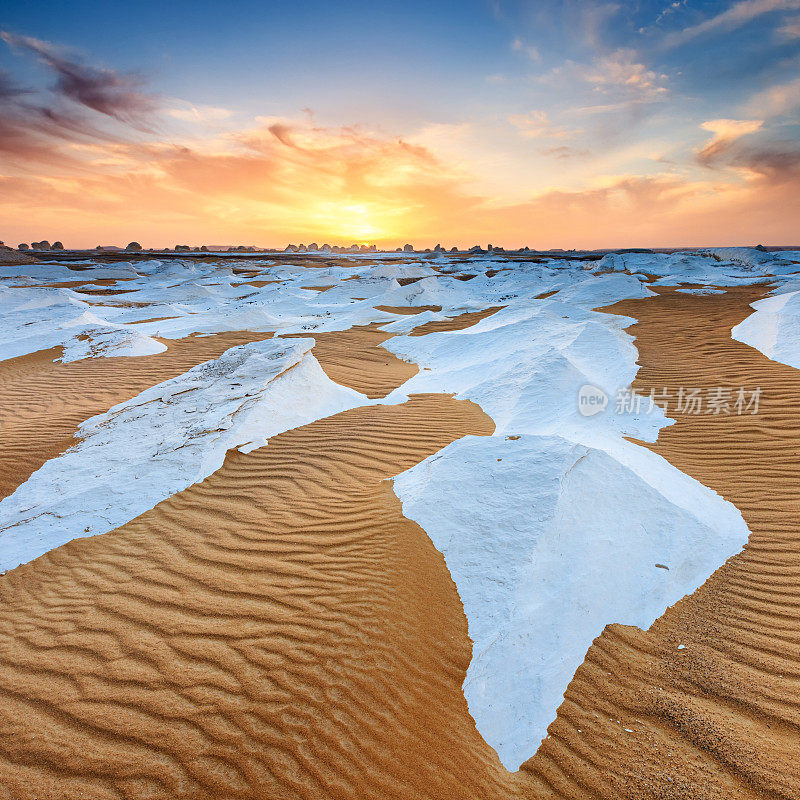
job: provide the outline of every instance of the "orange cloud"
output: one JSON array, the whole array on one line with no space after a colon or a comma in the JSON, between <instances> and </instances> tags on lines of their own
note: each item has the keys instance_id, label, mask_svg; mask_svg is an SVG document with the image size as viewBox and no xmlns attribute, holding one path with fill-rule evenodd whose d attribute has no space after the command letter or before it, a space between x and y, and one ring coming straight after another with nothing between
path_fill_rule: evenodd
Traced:
<instances>
[{"instance_id":1,"label":"orange cloud","mask_svg":"<svg viewBox=\"0 0 800 800\"><path fill-rule=\"evenodd\" d=\"M800 172L798 154L788 143L748 143L761 124L758 120L711 120L702 126L714 135L696 156L707 167L736 166L740 172L733 181L722 172L699 180L678 174L605 177L587 174L593 188L541 191L532 163L520 162L518 174L501 183L481 182L468 172L471 160L452 151L453 126L411 141L360 127L327 127L305 119L259 118L253 127L222 133L202 124L190 127L191 134L170 139L156 134L175 114L154 111L145 131L125 121L125 115L142 107L133 80L81 66L82 82L69 84L70 102L49 107L0 75L0 145L6 164L0 176L0 204L6 241L60 239L71 247L137 240L151 246L226 242L282 246L288 241L370 242L393 247L406 242L468 246L479 241L544 248L754 242L785 243L794 235ZM658 88L655 79L626 57L617 57L605 80L647 93ZM511 119L523 131L554 143L567 137L542 111ZM205 111L188 105L187 121L222 119L224 110ZM549 149L549 157L568 158L582 154L562 146ZM481 143L491 163L493 140ZM509 197L520 197L531 179L525 202L512 202ZM52 68L72 73L72 61ZM44 57L63 58L44 47Z\"/></svg>"},{"instance_id":2,"label":"orange cloud","mask_svg":"<svg viewBox=\"0 0 800 800\"><path fill-rule=\"evenodd\" d=\"M708 165L717 159L733 145L739 138L757 132L763 125L763 120L749 120L717 119L704 122L700 127L715 134L697 154L698 161L704 165Z\"/></svg>"}]
</instances>

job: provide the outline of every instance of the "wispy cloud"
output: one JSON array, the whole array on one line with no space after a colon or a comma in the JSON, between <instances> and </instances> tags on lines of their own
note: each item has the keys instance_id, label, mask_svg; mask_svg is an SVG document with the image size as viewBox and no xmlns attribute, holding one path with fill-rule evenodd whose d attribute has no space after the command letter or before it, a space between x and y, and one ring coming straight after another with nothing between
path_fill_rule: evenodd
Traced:
<instances>
[{"instance_id":1,"label":"wispy cloud","mask_svg":"<svg viewBox=\"0 0 800 800\"><path fill-rule=\"evenodd\" d=\"M623 89L642 99L653 99L663 96L668 90L666 86L667 76L659 73L637 60L634 51L627 49L620 49L597 59L591 64L581 70L582 79L593 85L597 90L605 92Z\"/></svg>"},{"instance_id":2,"label":"wispy cloud","mask_svg":"<svg viewBox=\"0 0 800 800\"><path fill-rule=\"evenodd\" d=\"M194 105L186 103L176 107L167 109L165 113L169 116L183 121L201 123L216 122L230 118L233 112L226 108L204 105Z\"/></svg>"},{"instance_id":3,"label":"wispy cloud","mask_svg":"<svg viewBox=\"0 0 800 800\"><path fill-rule=\"evenodd\" d=\"M580 135L583 131L578 129L569 129L557 126L550 119L546 112L539 110L535 110L525 114L510 115L507 120L527 138L566 139Z\"/></svg>"},{"instance_id":4,"label":"wispy cloud","mask_svg":"<svg viewBox=\"0 0 800 800\"><path fill-rule=\"evenodd\" d=\"M150 124L150 115L158 108L155 99L142 91L144 81L140 76L120 73L110 69L91 66L69 57L65 50L50 43L32 37L20 36L3 31L0 36L10 47L36 55L40 62L50 69L56 76L54 91L64 98L90 109L128 124L147 128Z\"/></svg>"},{"instance_id":5,"label":"wispy cloud","mask_svg":"<svg viewBox=\"0 0 800 800\"><path fill-rule=\"evenodd\" d=\"M541 62L542 58L540 51L536 46L528 44L520 38L519 37L512 39L511 47L512 51L523 54L532 61L536 63Z\"/></svg>"},{"instance_id":6,"label":"wispy cloud","mask_svg":"<svg viewBox=\"0 0 800 800\"><path fill-rule=\"evenodd\" d=\"M796 113L800 107L800 77L790 82L774 85L754 95L746 105L747 112L755 116L769 118Z\"/></svg>"},{"instance_id":7,"label":"wispy cloud","mask_svg":"<svg viewBox=\"0 0 800 800\"><path fill-rule=\"evenodd\" d=\"M664 100L669 94L667 75L654 69L643 63L632 49L621 48L611 52L601 55L586 63L568 60L536 78L536 82L542 85L556 87L570 87L574 90L586 86L596 95L602 95L605 102L588 104L592 106L607 106L612 109L618 104L643 103Z\"/></svg>"},{"instance_id":8,"label":"wispy cloud","mask_svg":"<svg viewBox=\"0 0 800 800\"><path fill-rule=\"evenodd\" d=\"M800 38L800 16L788 19L777 31L778 35L785 40L792 40Z\"/></svg>"},{"instance_id":9,"label":"wispy cloud","mask_svg":"<svg viewBox=\"0 0 800 800\"><path fill-rule=\"evenodd\" d=\"M717 162L722 155L729 151L733 144L742 137L752 134L761 129L764 124L762 120L749 120L717 119L703 122L701 126L704 130L712 132L714 136L697 152L697 161L705 166L709 166Z\"/></svg>"},{"instance_id":10,"label":"wispy cloud","mask_svg":"<svg viewBox=\"0 0 800 800\"><path fill-rule=\"evenodd\" d=\"M740 0L724 11L699 23L667 35L662 44L668 48L684 44L700 36L729 31L740 27L764 15L778 11L790 11L800 9L800 0Z\"/></svg>"}]
</instances>

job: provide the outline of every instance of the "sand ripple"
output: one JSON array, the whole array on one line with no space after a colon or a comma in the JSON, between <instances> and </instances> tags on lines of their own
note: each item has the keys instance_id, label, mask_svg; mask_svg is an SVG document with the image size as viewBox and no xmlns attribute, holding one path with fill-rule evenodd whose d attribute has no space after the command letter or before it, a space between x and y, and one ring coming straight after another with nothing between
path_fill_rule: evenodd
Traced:
<instances>
[{"instance_id":1,"label":"sand ripple","mask_svg":"<svg viewBox=\"0 0 800 800\"><path fill-rule=\"evenodd\" d=\"M56 456L73 444L73 436L80 423L120 402L130 399L150 387L179 375L204 361L217 358L227 349L252 341L260 341L273 335L243 331L165 341L169 350L155 355L131 357L95 358L66 363L53 362L62 355L60 347L0 361L0 436L3 446L0 450L0 499L9 495L47 460Z\"/></svg>"},{"instance_id":2,"label":"sand ripple","mask_svg":"<svg viewBox=\"0 0 800 800\"><path fill-rule=\"evenodd\" d=\"M653 449L682 470L723 495L740 509L752 532L746 549L719 569L699 590L670 609L649 631L611 625L594 644L569 687L557 719L536 757L522 766L542 781L548 796L579 798L800 798L800 518L800 371L766 359L761 353L730 338L730 329L751 312L747 304L765 293L763 287L741 287L722 295L692 296L667 291L658 298L618 303L610 309L640 319L629 331L636 336L642 367L634 386L642 394L663 387L718 387L762 387L763 393L758 415L677 415L676 425L663 429Z\"/></svg>"},{"instance_id":3,"label":"sand ripple","mask_svg":"<svg viewBox=\"0 0 800 800\"><path fill-rule=\"evenodd\" d=\"M248 455L232 451L220 471L108 535L74 541L8 573L0 583L0 783L14 798L101 798L472 797L491 795L506 775L473 726L460 688L471 655L463 611L442 559L421 529L404 518L388 479L464 434L490 434L493 423L473 404L433 395L416 397L402 406L361 407L286 433Z\"/></svg>"}]
</instances>

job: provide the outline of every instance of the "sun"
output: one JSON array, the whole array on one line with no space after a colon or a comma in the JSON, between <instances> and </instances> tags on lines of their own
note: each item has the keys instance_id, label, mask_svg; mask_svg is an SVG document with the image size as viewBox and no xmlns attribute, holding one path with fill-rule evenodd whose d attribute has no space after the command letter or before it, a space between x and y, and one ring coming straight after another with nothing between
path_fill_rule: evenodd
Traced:
<instances>
[{"instance_id":1,"label":"sun","mask_svg":"<svg viewBox=\"0 0 800 800\"><path fill-rule=\"evenodd\" d=\"M329 202L318 205L316 212L312 215L316 223L315 228L332 237L339 238L351 239L369 243L372 239L389 237L390 233L376 220L376 209L368 203L341 203Z\"/></svg>"}]
</instances>

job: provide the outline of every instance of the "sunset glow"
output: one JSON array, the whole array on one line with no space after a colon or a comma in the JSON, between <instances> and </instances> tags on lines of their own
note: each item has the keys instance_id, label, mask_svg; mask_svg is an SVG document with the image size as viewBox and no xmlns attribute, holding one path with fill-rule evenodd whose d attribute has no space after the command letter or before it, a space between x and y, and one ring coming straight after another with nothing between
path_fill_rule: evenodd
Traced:
<instances>
[{"instance_id":1,"label":"sunset glow","mask_svg":"<svg viewBox=\"0 0 800 800\"><path fill-rule=\"evenodd\" d=\"M756 243L787 244L797 239L800 187L800 0L619 5L501 2L450 4L358 4L346 10L315 2L294 3L293 10L242 2L234 18L207 7L202 29L184 21L182 1L167 10L140 4L128 11L79 0L72 25L49 24L46 2L31 2L6 11L0 48L0 202L3 240L13 244L56 235L75 247L142 239L145 245L240 243L281 247L290 241L370 242L383 246L493 243L544 248ZM308 18L316 24L298 35Z\"/></svg>"}]
</instances>

